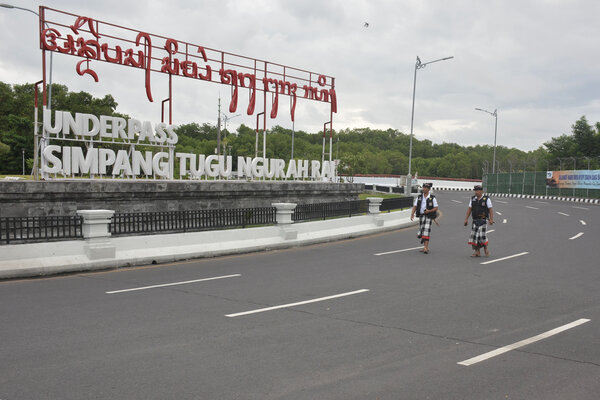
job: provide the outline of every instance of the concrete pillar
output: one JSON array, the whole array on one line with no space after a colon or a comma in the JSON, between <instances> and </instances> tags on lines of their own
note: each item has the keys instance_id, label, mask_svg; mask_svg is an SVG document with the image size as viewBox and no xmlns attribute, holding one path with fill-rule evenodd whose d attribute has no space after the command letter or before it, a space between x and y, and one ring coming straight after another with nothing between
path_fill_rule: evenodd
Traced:
<instances>
[{"instance_id":1,"label":"concrete pillar","mask_svg":"<svg viewBox=\"0 0 600 400\"><path fill-rule=\"evenodd\" d=\"M369 202L369 208L368 213L371 214L379 214L380 212L380 206L383 200L383 198L375 197L368 197L367 199Z\"/></svg>"},{"instance_id":2,"label":"concrete pillar","mask_svg":"<svg viewBox=\"0 0 600 400\"><path fill-rule=\"evenodd\" d=\"M91 260L115 258L116 252L116 248L110 239L111 234L108 228L111 219L114 214L114 210L78 210L77 214L83 218L82 233L86 242L84 247L87 257Z\"/></svg>"},{"instance_id":3,"label":"concrete pillar","mask_svg":"<svg viewBox=\"0 0 600 400\"><path fill-rule=\"evenodd\" d=\"M283 224L292 224L292 214L297 205L296 203L272 203L272 206L276 208L276 222L278 225Z\"/></svg>"},{"instance_id":4,"label":"concrete pillar","mask_svg":"<svg viewBox=\"0 0 600 400\"><path fill-rule=\"evenodd\" d=\"M82 232L85 239L104 237L110 237L111 235L108 229L108 224L110 223L111 219L114 214L114 210L78 210L77 214L83 218Z\"/></svg>"}]
</instances>

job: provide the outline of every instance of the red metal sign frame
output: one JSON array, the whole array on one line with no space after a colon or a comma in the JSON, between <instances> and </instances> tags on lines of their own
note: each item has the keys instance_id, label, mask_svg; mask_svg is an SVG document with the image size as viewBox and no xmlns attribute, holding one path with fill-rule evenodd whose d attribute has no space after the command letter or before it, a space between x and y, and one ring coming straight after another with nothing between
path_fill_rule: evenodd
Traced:
<instances>
[{"instance_id":1,"label":"red metal sign frame","mask_svg":"<svg viewBox=\"0 0 600 400\"><path fill-rule=\"evenodd\" d=\"M80 76L88 75L98 82L100 78L92 63L99 61L136 68L143 70L146 95L149 101L153 102L151 77L153 73L169 74L169 97L161 102L163 111L165 102L169 102L169 123L172 123L172 77L177 76L227 85L231 87L231 99L228 112L235 112L238 106L240 89L248 89L248 105L246 111L247 115L253 115L256 107L256 91L263 91L263 111L257 114L257 131L258 127L258 115L263 114L263 129L266 130L266 123L268 94L271 94L269 115L272 120L278 116L279 95L290 97L290 120L294 120L297 97L330 104L330 120L325 125L329 124L330 134L333 113L337 113L337 100L334 77L319 73L209 48L191 43L153 34L79 15L46 7L40 5L39 16L40 47L42 51L43 75L43 105L46 105L46 50L83 58L76 65L76 71Z\"/></svg>"}]
</instances>

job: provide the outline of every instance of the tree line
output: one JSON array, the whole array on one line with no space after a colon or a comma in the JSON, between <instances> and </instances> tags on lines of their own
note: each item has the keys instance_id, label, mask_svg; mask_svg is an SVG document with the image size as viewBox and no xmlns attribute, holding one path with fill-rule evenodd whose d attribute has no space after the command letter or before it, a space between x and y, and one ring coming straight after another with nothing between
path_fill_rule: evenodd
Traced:
<instances>
[{"instance_id":1,"label":"tree line","mask_svg":"<svg viewBox=\"0 0 600 400\"><path fill-rule=\"evenodd\" d=\"M354 128L333 131L332 157L341 161L339 172L350 175L361 174L385 174L404 175L408 172L409 135L393 129L384 130L365 128ZM33 132L34 84L14 85L0 82L0 174L20 174L22 167L22 149L25 153L27 169L25 173L30 174L33 163ZM481 178L486 169L492 171L493 145L464 146L454 143L433 143L429 140L419 140L413 137L412 173L422 176L460 178ZM519 168L531 168L532 159L539 165L552 165L559 157L596 157L595 165L600 163L600 123L591 126L583 116L572 127L572 132L552 139L533 151L524 151L503 146L497 146L496 158L504 170L509 165ZM117 112L118 103L110 94L98 99L86 92L70 92L65 85L52 84L52 109L99 115L128 117ZM214 154L217 146L217 125L207 123L190 123L179 126L177 151L204 154ZM242 124L236 131L230 132L222 129L221 153L234 156L255 156L256 133L252 128ZM294 159L321 160L323 132L309 133L301 130L294 132ZM286 159L291 158L292 140L292 130L279 126L275 126L267 131L267 157ZM329 133L326 134L327 148L326 160L329 152ZM259 155L262 150L262 132L259 137Z\"/></svg>"}]
</instances>

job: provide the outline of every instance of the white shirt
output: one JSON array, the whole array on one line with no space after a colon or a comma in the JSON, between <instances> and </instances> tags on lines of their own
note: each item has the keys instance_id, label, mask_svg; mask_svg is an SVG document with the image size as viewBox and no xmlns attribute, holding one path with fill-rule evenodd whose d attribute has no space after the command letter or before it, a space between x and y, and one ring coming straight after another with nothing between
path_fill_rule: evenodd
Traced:
<instances>
[{"instance_id":1,"label":"white shirt","mask_svg":"<svg viewBox=\"0 0 600 400\"><path fill-rule=\"evenodd\" d=\"M486 204L488 208L492 208L492 203L489 197L488 196ZM471 200L469 202L469 208L472 208L472 197ZM479 201L482 198L478 198Z\"/></svg>"},{"instance_id":2,"label":"white shirt","mask_svg":"<svg viewBox=\"0 0 600 400\"><path fill-rule=\"evenodd\" d=\"M419 212L420 215L424 214L426 207L427 203L427 199L430 198L431 194L430 192L426 197L423 192L423 198ZM438 207L437 199L434 196L433 201L433 205L434 207ZM417 206L418 201L418 197L419 196L415 197L413 206Z\"/></svg>"}]
</instances>

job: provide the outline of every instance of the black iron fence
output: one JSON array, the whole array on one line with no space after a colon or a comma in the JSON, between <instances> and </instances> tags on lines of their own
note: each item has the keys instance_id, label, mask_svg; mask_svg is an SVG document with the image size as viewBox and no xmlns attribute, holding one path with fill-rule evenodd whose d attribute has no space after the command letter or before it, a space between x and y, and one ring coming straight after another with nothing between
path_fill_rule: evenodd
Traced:
<instances>
[{"instance_id":1,"label":"black iron fence","mask_svg":"<svg viewBox=\"0 0 600 400\"><path fill-rule=\"evenodd\" d=\"M188 232L244 227L256 225L267 225L275 223L275 207L270 207L258 208L230 209L156 212L128 213L115 214L112 219L109 228L112 235L163 233Z\"/></svg>"},{"instance_id":2,"label":"black iron fence","mask_svg":"<svg viewBox=\"0 0 600 400\"><path fill-rule=\"evenodd\" d=\"M120 213L113 215L109 227L110 233L115 236L123 235L190 232L276 224L276 209L272 207L258 208L156 212ZM0 244L8 244L75 239L82 239L82 218L78 216L49 216L45 217L0 217ZM298 205L292 215L292 220L296 222L366 214L368 210L369 200L352 201ZM412 207L412 197L384 199L380 208L383 211Z\"/></svg>"},{"instance_id":3,"label":"black iron fence","mask_svg":"<svg viewBox=\"0 0 600 400\"><path fill-rule=\"evenodd\" d=\"M0 218L0 244L50 241L54 240L77 239L83 238L82 231L82 219L78 216L43 216L41 217L4 217Z\"/></svg>"},{"instance_id":4,"label":"black iron fence","mask_svg":"<svg viewBox=\"0 0 600 400\"><path fill-rule=\"evenodd\" d=\"M323 219L334 217L339 217L346 216L351 217L352 215L365 214L368 210L368 200L356 200L354 201L350 201L331 203L321 203L298 205L295 209L292 215L292 220L298 222L319 219Z\"/></svg>"},{"instance_id":5,"label":"black iron fence","mask_svg":"<svg viewBox=\"0 0 600 400\"><path fill-rule=\"evenodd\" d=\"M383 200L379 210L382 212L400 209L411 208L413 205L413 197L400 197L398 198L387 198Z\"/></svg>"}]
</instances>

